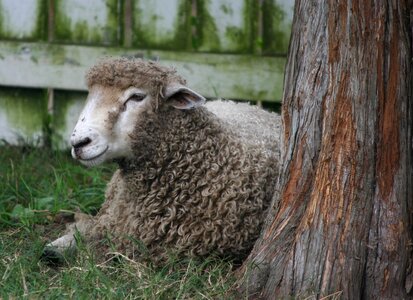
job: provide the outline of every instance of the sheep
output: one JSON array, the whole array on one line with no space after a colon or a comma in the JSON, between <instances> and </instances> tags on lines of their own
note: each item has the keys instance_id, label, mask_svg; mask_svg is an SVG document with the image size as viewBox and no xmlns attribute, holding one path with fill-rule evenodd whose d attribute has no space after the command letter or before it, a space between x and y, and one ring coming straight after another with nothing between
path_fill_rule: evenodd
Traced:
<instances>
[{"instance_id":1,"label":"sheep","mask_svg":"<svg viewBox=\"0 0 413 300\"><path fill-rule=\"evenodd\" d=\"M72 156L88 167L115 160L119 167L108 184L104 204L96 216L80 216L65 235L47 245L44 252L46 257L53 257L76 247L75 232L79 231L86 241L108 250L102 241L109 237L116 250L130 257L140 258L142 249L135 244L140 241L149 257L157 262L166 260L170 253L183 257L201 257L211 254L240 258L245 257L259 235L266 211L270 204L279 170L281 122L280 116L249 104L220 100L205 102L205 98L185 85L186 81L173 69L154 62L138 59L116 58L106 58L91 68L86 76L89 93L85 106L71 136Z\"/></svg>"}]
</instances>

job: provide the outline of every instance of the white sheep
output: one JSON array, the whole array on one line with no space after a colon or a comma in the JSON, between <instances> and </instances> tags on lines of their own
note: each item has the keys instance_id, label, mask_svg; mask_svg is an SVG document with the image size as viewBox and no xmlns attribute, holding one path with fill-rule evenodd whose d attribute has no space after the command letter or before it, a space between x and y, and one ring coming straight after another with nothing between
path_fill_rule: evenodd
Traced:
<instances>
[{"instance_id":1,"label":"white sheep","mask_svg":"<svg viewBox=\"0 0 413 300\"><path fill-rule=\"evenodd\" d=\"M246 255L259 235L266 211L272 197L279 169L281 120L279 115L267 112L255 106L227 101L216 101L205 103L204 97L187 87L184 80L173 70L152 62L123 58L104 60L92 68L87 75L89 93L86 105L71 136L72 152L73 157L89 167L111 160L117 161L119 167L107 187L105 202L96 217L80 216L64 236L46 246L45 256L50 258L76 246L74 236L75 228L82 234L87 242L95 243L105 251L106 247L101 241L108 237L117 250L135 258L139 256L136 240L141 241L150 257L156 261L163 261L171 251L181 256L202 256L214 253L221 255L242 257Z\"/></svg>"}]
</instances>

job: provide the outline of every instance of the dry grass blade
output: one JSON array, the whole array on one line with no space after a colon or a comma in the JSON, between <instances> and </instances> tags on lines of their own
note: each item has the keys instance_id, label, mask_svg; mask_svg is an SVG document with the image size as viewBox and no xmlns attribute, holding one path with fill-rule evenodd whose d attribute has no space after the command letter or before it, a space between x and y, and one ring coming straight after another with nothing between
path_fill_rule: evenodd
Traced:
<instances>
[{"instance_id":1,"label":"dry grass blade","mask_svg":"<svg viewBox=\"0 0 413 300\"><path fill-rule=\"evenodd\" d=\"M20 263L20 268L22 280L22 283L24 291L24 296L26 296L30 293L29 292L26 281L23 271L21 264Z\"/></svg>"},{"instance_id":2,"label":"dry grass blade","mask_svg":"<svg viewBox=\"0 0 413 300\"><path fill-rule=\"evenodd\" d=\"M343 291L338 291L336 292L331 294L323 297L319 299L321 300L336 299L340 299L341 294L342 296Z\"/></svg>"}]
</instances>

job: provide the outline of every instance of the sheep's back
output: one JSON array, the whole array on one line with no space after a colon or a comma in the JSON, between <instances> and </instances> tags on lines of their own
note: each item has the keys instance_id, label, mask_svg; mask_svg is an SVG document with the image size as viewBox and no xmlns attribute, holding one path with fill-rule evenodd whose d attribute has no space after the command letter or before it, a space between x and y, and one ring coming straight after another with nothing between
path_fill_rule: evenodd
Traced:
<instances>
[{"instance_id":1,"label":"sheep's back","mask_svg":"<svg viewBox=\"0 0 413 300\"><path fill-rule=\"evenodd\" d=\"M207 102L206 106L209 111L213 113L219 118L228 124L232 131L242 139L243 143L250 144L256 146L261 146L266 150L272 150L279 149L280 138L281 134L281 117L279 114L268 112L256 106L245 103L238 103L231 101L216 100Z\"/></svg>"}]
</instances>

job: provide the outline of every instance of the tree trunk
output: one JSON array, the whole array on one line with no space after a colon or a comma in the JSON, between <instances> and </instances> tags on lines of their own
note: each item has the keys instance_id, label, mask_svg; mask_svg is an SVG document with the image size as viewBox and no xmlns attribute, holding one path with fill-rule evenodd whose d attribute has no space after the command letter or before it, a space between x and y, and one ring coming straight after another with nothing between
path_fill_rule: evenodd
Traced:
<instances>
[{"instance_id":1,"label":"tree trunk","mask_svg":"<svg viewBox=\"0 0 413 300\"><path fill-rule=\"evenodd\" d=\"M283 114L284 130L282 175L277 182L277 191L263 233L240 272L245 275L241 290L254 298L275 299L289 296L302 297L313 296L317 299L328 295L346 299L404 299L412 297L412 216L413 206L412 125L413 121L412 96L411 0L297 0L296 4L284 85Z\"/></svg>"}]
</instances>

